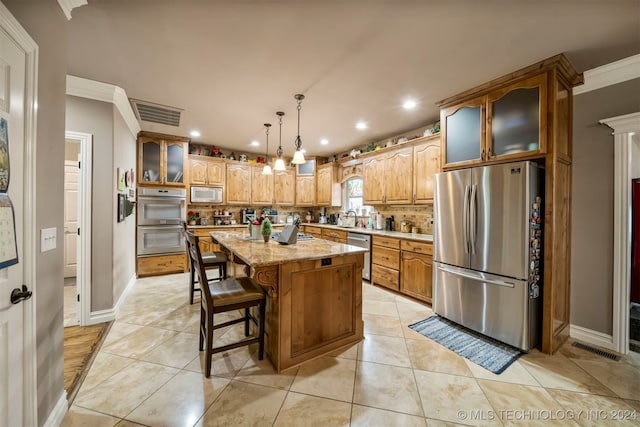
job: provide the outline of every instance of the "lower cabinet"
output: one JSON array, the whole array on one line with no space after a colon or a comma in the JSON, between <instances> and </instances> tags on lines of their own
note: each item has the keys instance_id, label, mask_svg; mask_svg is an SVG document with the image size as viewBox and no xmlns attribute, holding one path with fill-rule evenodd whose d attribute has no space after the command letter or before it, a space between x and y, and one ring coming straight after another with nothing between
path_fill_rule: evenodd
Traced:
<instances>
[{"instance_id":1,"label":"lower cabinet","mask_svg":"<svg viewBox=\"0 0 640 427\"><path fill-rule=\"evenodd\" d=\"M412 297L428 303L432 303L432 244L428 243L409 241L402 241L401 249L400 288L400 292Z\"/></svg>"},{"instance_id":2,"label":"lower cabinet","mask_svg":"<svg viewBox=\"0 0 640 427\"><path fill-rule=\"evenodd\" d=\"M312 226L308 225L304 225L303 228L303 232L312 236L315 238L323 238L322 233L323 229L320 227Z\"/></svg>"},{"instance_id":3,"label":"lower cabinet","mask_svg":"<svg viewBox=\"0 0 640 427\"><path fill-rule=\"evenodd\" d=\"M347 240L348 233L347 231L322 228L322 239L329 240L334 242L346 244Z\"/></svg>"},{"instance_id":4,"label":"lower cabinet","mask_svg":"<svg viewBox=\"0 0 640 427\"><path fill-rule=\"evenodd\" d=\"M139 256L137 259L137 273L138 277L151 276L175 273L180 273L188 271L188 265L184 254L173 254L169 255L147 256Z\"/></svg>"},{"instance_id":5,"label":"lower cabinet","mask_svg":"<svg viewBox=\"0 0 640 427\"><path fill-rule=\"evenodd\" d=\"M371 282L388 288L397 291L399 290L400 268L400 239L378 236L373 236L372 241L372 255L371 260L372 264L371 273Z\"/></svg>"}]
</instances>

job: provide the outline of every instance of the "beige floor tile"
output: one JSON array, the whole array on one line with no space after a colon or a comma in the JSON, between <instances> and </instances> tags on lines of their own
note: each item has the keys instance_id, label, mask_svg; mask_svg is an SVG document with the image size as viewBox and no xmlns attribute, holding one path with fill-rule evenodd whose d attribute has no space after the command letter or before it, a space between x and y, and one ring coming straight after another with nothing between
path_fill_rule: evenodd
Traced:
<instances>
[{"instance_id":1,"label":"beige floor tile","mask_svg":"<svg viewBox=\"0 0 640 427\"><path fill-rule=\"evenodd\" d=\"M288 392L273 388L236 381L232 381L205 413L195 426L272 426Z\"/></svg>"},{"instance_id":2,"label":"beige floor tile","mask_svg":"<svg viewBox=\"0 0 640 427\"><path fill-rule=\"evenodd\" d=\"M464 424L460 424L452 422L445 421L432 419L426 418L428 427L452 427L465 426Z\"/></svg>"},{"instance_id":3,"label":"beige floor tile","mask_svg":"<svg viewBox=\"0 0 640 427\"><path fill-rule=\"evenodd\" d=\"M368 406L419 416L424 415L412 369L366 362L359 362L357 366L355 387L353 403Z\"/></svg>"},{"instance_id":4,"label":"beige floor tile","mask_svg":"<svg viewBox=\"0 0 640 427\"><path fill-rule=\"evenodd\" d=\"M379 335L365 335L364 340L360 342L359 360L371 362L380 363L410 368L411 364L404 338L398 337L390 337Z\"/></svg>"},{"instance_id":5,"label":"beige floor tile","mask_svg":"<svg viewBox=\"0 0 640 427\"><path fill-rule=\"evenodd\" d=\"M227 378L234 378L239 371L244 367L252 356L257 358L257 344L249 346L246 346L219 353L213 355L212 362L211 374L217 376ZM200 353L188 364L183 369L200 373L204 373L204 351Z\"/></svg>"},{"instance_id":6,"label":"beige floor tile","mask_svg":"<svg viewBox=\"0 0 640 427\"><path fill-rule=\"evenodd\" d=\"M200 304L185 304L167 315L151 323L150 326L178 331L191 330L195 324L195 332L197 334L200 317Z\"/></svg>"},{"instance_id":7,"label":"beige floor tile","mask_svg":"<svg viewBox=\"0 0 640 427\"><path fill-rule=\"evenodd\" d=\"M430 306L421 304L416 302L397 302L396 304L399 316L403 321L411 323L426 319L434 314Z\"/></svg>"},{"instance_id":8,"label":"beige floor tile","mask_svg":"<svg viewBox=\"0 0 640 427\"><path fill-rule=\"evenodd\" d=\"M613 396L614 393L575 363L583 363L576 359L569 359L561 354L556 354L552 356L546 355L536 351L520 356L519 361L543 387L573 391Z\"/></svg>"},{"instance_id":9,"label":"beige floor tile","mask_svg":"<svg viewBox=\"0 0 640 427\"><path fill-rule=\"evenodd\" d=\"M196 357L199 353L199 338L197 335L185 333L177 333L137 359L182 369Z\"/></svg>"},{"instance_id":10,"label":"beige floor tile","mask_svg":"<svg viewBox=\"0 0 640 427\"><path fill-rule=\"evenodd\" d=\"M206 410L222 392L228 384L229 380L212 376L207 378L198 373L182 371L170 380L125 418L128 420L152 426L180 426L189 427L193 426Z\"/></svg>"},{"instance_id":11,"label":"beige floor tile","mask_svg":"<svg viewBox=\"0 0 640 427\"><path fill-rule=\"evenodd\" d=\"M112 354L133 358L138 358L150 351L154 348L177 334L177 332L168 330L150 327L146 326L132 333L109 345L103 347L102 351Z\"/></svg>"},{"instance_id":12,"label":"beige floor tile","mask_svg":"<svg viewBox=\"0 0 640 427\"><path fill-rule=\"evenodd\" d=\"M132 333L137 331L144 326L139 325L131 324L120 321L115 321L112 325L110 329L108 334L103 343L102 348L112 344L122 338Z\"/></svg>"},{"instance_id":13,"label":"beige floor tile","mask_svg":"<svg viewBox=\"0 0 640 427\"><path fill-rule=\"evenodd\" d=\"M135 362L134 359L127 358L102 352L99 352L96 356L90 370L84 380L79 393L82 393L83 390L89 390L96 386L118 372Z\"/></svg>"},{"instance_id":14,"label":"beige floor tile","mask_svg":"<svg viewBox=\"0 0 640 427\"><path fill-rule=\"evenodd\" d=\"M290 392L287 396L274 424L275 427L297 427L302 425L313 426L349 426L351 411L351 404L323 398Z\"/></svg>"},{"instance_id":15,"label":"beige floor tile","mask_svg":"<svg viewBox=\"0 0 640 427\"><path fill-rule=\"evenodd\" d=\"M403 335L400 320L396 317L378 315L374 314L363 314L364 328L364 334L370 334L391 336L402 337Z\"/></svg>"},{"instance_id":16,"label":"beige floor tile","mask_svg":"<svg viewBox=\"0 0 640 427\"><path fill-rule=\"evenodd\" d=\"M614 392L621 398L634 400L640 400L640 369L637 368L627 363L613 363L605 359L606 360L576 360L576 363L586 370L591 375ZM597 393L600 394L608 394L606 393Z\"/></svg>"},{"instance_id":17,"label":"beige floor tile","mask_svg":"<svg viewBox=\"0 0 640 427\"><path fill-rule=\"evenodd\" d=\"M634 408L639 414L640 412L640 400L632 400L628 399L624 402L628 405Z\"/></svg>"},{"instance_id":18,"label":"beige floor tile","mask_svg":"<svg viewBox=\"0 0 640 427\"><path fill-rule=\"evenodd\" d=\"M406 341L412 366L415 369L432 371L457 375L472 376L471 372L465 363L465 359L454 352L431 340L421 335L421 339L414 340L412 339L406 339Z\"/></svg>"},{"instance_id":19,"label":"beige floor tile","mask_svg":"<svg viewBox=\"0 0 640 427\"><path fill-rule=\"evenodd\" d=\"M147 427L147 426L137 423L128 420L124 420L124 419L117 423L115 427Z\"/></svg>"},{"instance_id":20,"label":"beige floor tile","mask_svg":"<svg viewBox=\"0 0 640 427\"><path fill-rule=\"evenodd\" d=\"M530 426L544 426L549 425L568 426L577 425L566 413L563 409L543 387L536 387L485 380L478 380L479 385L484 391L489 401L496 412L497 418L501 420L505 426L525 425Z\"/></svg>"},{"instance_id":21,"label":"beige floor tile","mask_svg":"<svg viewBox=\"0 0 640 427\"><path fill-rule=\"evenodd\" d=\"M512 364L504 371L498 375L476 364L465 358L463 358L465 363L475 378L480 379L484 379L496 381L540 387L542 385L517 361Z\"/></svg>"},{"instance_id":22,"label":"beige floor tile","mask_svg":"<svg viewBox=\"0 0 640 427\"><path fill-rule=\"evenodd\" d=\"M434 372L415 370L415 376L425 416L429 418L456 423L462 423L472 425L501 425L497 419L487 419L492 407L474 378L446 374ZM487 415L486 419L474 419L468 415L473 411Z\"/></svg>"},{"instance_id":23,"label":"beige floor tile","mask_svg":"<svg viewBox=\"0 0 640 427\"><path fill-rule=\"evenodd\" d=\"M363 303L363 314L371 314L387 316L398 318L398 314L396 304L393 300L389 301L367 300L366 303Z\"/></svg>"},{"instance_id":24,"label":"beige floor tile","mask_svg":"<svg viewBox=\"0 0 640 427\"><path fill-rule=\"evenodd\" d=\"M351 427L385 427L392 426L415 427L426 427L427 423L426 419L422 417L405 414L369 407L357 405L353 405L351 417Z\"/></svg>"},{"instance_id":25,"label":"beige floor tile","mask_svg":"<svg viewBox=\"0 0 640 427\"><path fill-rule=\"evenodd\" d=\"M322 357L306 362L300 366L290 390L296 392L348 402L352 402L355 377L356 365L356 361L342 358L332 357Z\"/></svg>"},{"instance_id":26,"label":"beige floor tile","mask_svg":"<svg viewBox=\"0 0 640 427\"><path fill-rule=\"evenodd\" d=\"M339 357L353 360L357 360L358 356L359 343L351 344L345 347L340 348L327 354L327 356L335 357Z\"/></svg>"},{"instance_id":27,"label":"beige floor tile","mask_svg":"<svg viewBox=\"0 0 640 427\"><path fill-rule=\"evenodd\" d=\"M289 390L299 368L293 368L279 374L277 374L270 360L266 356L263 360L259 360L256 353L253 357L249 359L245 365L236 375L235 379L239 381L255 384L267 386L284 390Z\"/></svg>"},{"instance_id":28,"label":"beige floor tile","mask_svg":"<svg viewBox=\"0 0 640 427\"><path fill-rule=\"evenodd\" d=\"M62 422L61 427L111 427L116 425L121 419L73 405L69 409Z\"/></svg>"},{"instance_id":29,"label":"beige floor tile","mask_svg":"<svg viewBox=\"0 0 640 427\"><path fill-rule=\"evenodd\" d=\"M123 418L178 373L177 369L144 362L137 361L122 370L101 383L99 387L92 388L77 396L75 401L76 405L118 417Z\"/></svg>"},{"instance_id":30,"label":"beige floor tile","mask_svg":"<svg viewBox=\"0 0 640 427\"><path fill-rule=\"evenodd\" d=\"M394 294L374 285L363 283L362 291L363 293L363 300L370 301L387 301L391 302L396 300Z\"/></svg>"},{"instance_id":31,"label":"beige floor tile","mask_svg":"<svg viewBox=\"0 0 640 427\"><path fill-rule=\"evenodd\" d=\"M612 426L636 426L640 424L640 415L632 416L634 408L621 399L614 397L604 396L549 389L549 394L567 410L581 426L587 427Z\"/></svg>"}]
</instances>

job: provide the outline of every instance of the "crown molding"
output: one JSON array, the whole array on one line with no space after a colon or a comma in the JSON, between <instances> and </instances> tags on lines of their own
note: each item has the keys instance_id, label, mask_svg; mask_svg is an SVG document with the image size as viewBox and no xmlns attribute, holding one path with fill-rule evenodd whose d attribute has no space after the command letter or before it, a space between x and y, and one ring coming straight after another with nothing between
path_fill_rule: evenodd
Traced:
<instances>
[{"instance_id":1,"label":"crown molding","mask_svg":"<svg viewBox=\"0 0 640 427\"><path fill-rule=\"evenodd\" d=\"M67 83L66 94L69 95L111 103L115 105L123 118L127 126L134 136L137 135L141 128L132 109L125 91L121 88L117 86L101 82L91 80L75 76L67 75Z\"/></svg>"},{"instance_id":2,"label":"crown molding","mask_svg":"<svg viewBox=\"0 0 640 427\"><path fill-rule=\"evenodd\" d=\"M626 81L634 79L640 78L640 54L639 54L618 61L595 68L584 72L584 84L573 88L573 96L578 95Z\"/></svg>"},{"instance_id":3,"label":"crown molding","mask_svg":"<svg viewBox=\"0 0 640 427\"><path fill-rule=\"evenodd\" d=\"M613 134L620 134L640 131L640 112L600 120L599 123L604 124L608 126L613 130Z\"/></svg>"},{"instance_id":4,"label":"crown molding","mask_svg":"<svg viewBox=\"0 0 640 427\"><path fill-rule=\"evenodd\" d=\"M68 20L71 20L72 16L71 15L71 11L75 8L88 4L87 0L57 0L59 5L63 11Z\"/></svg>"}]
</instances>

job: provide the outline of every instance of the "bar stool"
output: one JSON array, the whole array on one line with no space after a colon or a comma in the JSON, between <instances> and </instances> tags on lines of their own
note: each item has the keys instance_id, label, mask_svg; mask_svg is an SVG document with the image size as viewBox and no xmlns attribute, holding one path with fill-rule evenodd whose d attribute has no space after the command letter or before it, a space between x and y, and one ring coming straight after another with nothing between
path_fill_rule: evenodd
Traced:
<instances>
[{"instance_id":1,"label":"bar stool","mask_svg":"<svg viewBox=\"0 0 640 427\"><path fill-rule=\"evenodd\" d=\"M186 230L185 235L188 241L189 255L203 290L201 300L201 312L199 350L205 350L205 377L211 377L212 354L255 343L259 344L258 356L261 361L264 357L264 348L266 300L266 294L260 285L253 279L248 277L232 278L220 281L208 282L206 278L206 269L201 255L198 236ZM213 330L242 322L245 323L245 337L249 337L249 321L254 321L258 328L257 336L243 339L239 341L217 347L213 347ZM244 316L218 324L214 324L214 315L221 312L236 311L244 308ZM251 307L257 307L258 315L257 319L251 312Z\"/></svg>"},{"instance_id":2,"label":"bar stool","mask_svg":"<svg viewBox=\"0 0 640 427\"><path fill-rule=\"evenodd\" d=\"M218 268L218 278L207 279L207 283L216 280L223 280L227 279L227 255L223 252L215 251L213 252L205 252L201 254L205 269L209 269ZM194 304L194 295L195 291L201 292L201 288L195 288L195 284L200 282L196 278L195 270L193 260L189 256L190 268L190 277L189 294L190 304ZM186 222L183 222L183 226L185 234L185 241L187 248L187 253L189 253L189 241L186 237L187 230L187 226Z\"/></svg>"}]
</instances>

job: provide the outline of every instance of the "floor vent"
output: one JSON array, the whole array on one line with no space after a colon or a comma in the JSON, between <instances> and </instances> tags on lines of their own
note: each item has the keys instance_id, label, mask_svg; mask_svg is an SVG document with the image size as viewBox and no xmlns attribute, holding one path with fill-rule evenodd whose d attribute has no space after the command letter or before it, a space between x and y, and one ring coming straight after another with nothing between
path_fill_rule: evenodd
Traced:
<instances>
[{"instance_id":1,"label":"floor vent","mask_svg":"<svg viewBox=\"0 0 640 427\"><path fill-rule=\"evenodd\" d=\"M619 361L621 357L617 355L612 353L595 348L578 342L573 342L573 346L581 349L601 356L615 361Z\"/></svg>"},{"instance_id":2,"label":"floor vent","mask_svg":"<svg viewBox=\"0 0 640 427\"><path fill-rule=\"evenodd\" d=\"M132 106L137 118L142 121L146 121L161 124L178 127L180 126L181 114L183 110L178 108L161 105L135 99L130 99Z\"/></svg>"}]
</instances>

